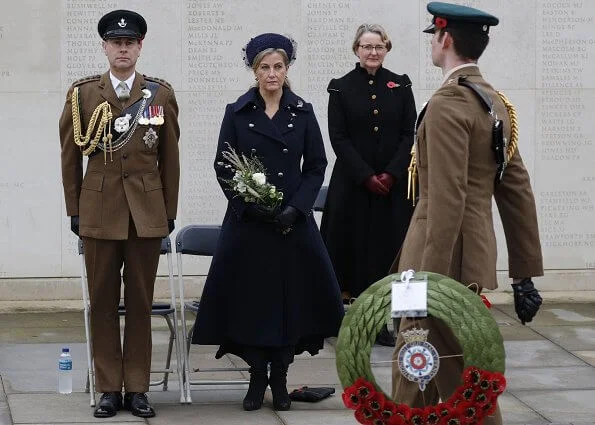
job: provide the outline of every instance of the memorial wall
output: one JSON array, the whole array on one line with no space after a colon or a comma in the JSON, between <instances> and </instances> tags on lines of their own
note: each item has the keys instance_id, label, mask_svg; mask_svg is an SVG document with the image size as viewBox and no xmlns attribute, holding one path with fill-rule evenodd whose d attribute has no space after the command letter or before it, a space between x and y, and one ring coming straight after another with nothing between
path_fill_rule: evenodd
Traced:
<instances>
[{"instance_id":1,"label":"memorial wall","mask_svg":"<svg viewBox=\"0 0 595 425\"><path fill-rule=\"evenodd\" d=\"M250 37L263 32L289 33L298 41L297 60L288 73L294 91L313 104L323 132L329 158L327 181L335 158L326 131L327 82L350 71L357 60L350 48L355 30L361 22L380 23L387 29L394 46L384 62L387 69L410 76L418 109L441 83L441 72L430 62L430 36L421 32L430 19L423 0L279 0L275 2L235 0L0 0L0 139L0 278L51 279L55 281L79 275L75 236L70 231L62 194L58 121L69 85L79 78L107 71L107 64L96 29L98 19L111 9L124 8L139 12L147 19L148 31L137 67L140 72L168 80L174 86L180 107L182 180L177 228L193 223L220 224L226 204L211 167L225 104L233 101L254 82L253 74L245 68L240 51ZM549 276L541 281L547 289L594 289L595 265L595 2L587 1L519 0L471 0L455 2L489 11L502 20L490 33L492 40L479 64L484 76L516 105L520 121L520 150L531 175L538 208L545 267ZM505 240L498 230L499 270L507 269ZM208 260L190 262L187 272L199 275L207 272ZM560 283L559 276L572 276Z\"/></svg>"}]
</instances>

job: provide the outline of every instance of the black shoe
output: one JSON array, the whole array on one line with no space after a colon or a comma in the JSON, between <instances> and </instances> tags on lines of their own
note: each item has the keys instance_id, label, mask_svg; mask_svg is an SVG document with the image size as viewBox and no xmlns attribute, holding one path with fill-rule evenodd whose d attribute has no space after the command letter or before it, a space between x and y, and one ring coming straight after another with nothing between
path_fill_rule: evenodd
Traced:
<instances>
[{"instance_id":1,"label":"black shoe","mask_svg":"<svg viewBox=\"0 0 595 425\"><path fill-rule=\"evenodd\" d=\"M376 340L376 343L383 346L394 347L396 343L395 338L388 330L387 326L385 325L380 332Z\"/></svg>"},{"instance_id":2,"label":"black shoe","mask_svg":"<svg viewBox=\"0 0 595 425\"><path fill-rule=\"evenodd\" d=\"M243 409L247 411L253 411L261 408L268 383L268 378L266 373L266 369L260 370L255 370L254 368L250 368L250 379L248 391L243 401Z\"/></svg>"},{"instance_id":3,"label":"black shoe","mask_svg":"<svg viewBox=\"0 0 595 425\"><path fill-rule=\"evenodd\" d=\"M122 409L122 397L121 393L117 392L107 392L102 394L99 402L94 411L94 417L101 418L105 418L112 417L116 415L118 410Z\"/></svg>"},{"instance_id":4,"label":"black shoe","mask_svg":"<svg viewBox=\"0 0 595 425\"><path fill-rule=\"evenodd\" d=\"M150 404L145 393L135 392L127 392L124 397L124 408L130 411L135 416L145 418L155 417L155 411Z\"/></svg>"},{"instance_id":5,"label":"black shoe","mask_svg":"<svg viewBox=\"0 0 595 425\"><path fill-rule=\"evenodd\" d=\"M287 368L285 368L278 370L272 367L269 382L271 389L273 400L273 406L275 411L285 411L290 410L291 405L291 401L286 387L287 383L286 374L287 376Z\"/></svg>"}]
</instances>

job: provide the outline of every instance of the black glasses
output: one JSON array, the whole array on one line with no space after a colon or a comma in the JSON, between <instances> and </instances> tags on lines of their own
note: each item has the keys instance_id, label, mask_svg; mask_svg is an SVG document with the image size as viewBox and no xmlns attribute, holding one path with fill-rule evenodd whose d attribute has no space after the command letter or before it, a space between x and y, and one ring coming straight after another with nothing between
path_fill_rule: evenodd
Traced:
<instances>
[{"instance_id":1,"label":"black glasses","mask_svg":"<svg viewBox=\"0 0 595 425\"><path fill-rule=\"evenodd\" d=\"M387 51L387 49L385 45L373 45L368 44L364 45L359 45L363 50L369 53L373 51L374 49L378 53L383 53Z\"/></svg>"}]
</instances>

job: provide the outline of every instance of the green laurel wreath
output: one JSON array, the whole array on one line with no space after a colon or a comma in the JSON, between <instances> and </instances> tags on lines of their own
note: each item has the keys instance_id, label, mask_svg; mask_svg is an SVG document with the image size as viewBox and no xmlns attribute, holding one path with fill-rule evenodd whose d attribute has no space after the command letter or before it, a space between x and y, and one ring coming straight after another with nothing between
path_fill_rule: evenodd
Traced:
<instances>
[{"instance_id":1,"label":"green laurel wreath","mask_svg":"<svg viewBox=\"0 0 595 425\"><path fill-rule=\"evenodd\" d=\"M427 272L418 272L415 276L427 275L428 285L428 314L444 321L453 332L463 349L464 368L472 366L488 371L504 373L505 367L505 354L502 337L498 329L497 324L479 296L457 281L439 274ZM351 386L358 378L363 377L374 385L378 391L383 391L376 383L370 364L371 348L380 330L390 316L392 282L401 278L398 274L388 276L373 284L357 298L346 314L339 332L336 349L336 361L337 371L343 388Z\"/></svg>"}]
</instances>

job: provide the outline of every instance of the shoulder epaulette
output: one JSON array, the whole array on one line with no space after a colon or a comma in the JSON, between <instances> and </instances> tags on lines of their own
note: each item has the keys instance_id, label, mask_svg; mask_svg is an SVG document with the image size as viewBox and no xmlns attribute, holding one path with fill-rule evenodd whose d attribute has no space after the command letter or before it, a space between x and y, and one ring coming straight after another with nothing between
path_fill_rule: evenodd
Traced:
<instances>
[{"instance_id":1,"label":"shoulder epaulette","mask_svg":"<svg viewBox=\"0 0 595 425\"><path fill-rule=\"evenodd\" d=\"M173 89L170 83L165 80L159 78L148 76L147 76L143 74L143 77L147 80L158 83L163 86L169 89L169 90L173 90Z\"/></svg>"},{"instance_id":2,"label":"shoulder epaulette","mask_svg":"<svg viewBox=\"0 0 595 425\"><path fill-rule=\"evenodd\" d=\"M72 86L78 86L88 82L95 81L99 80L101 77L102 76L98 74L96 75L95 75L84 77L72 83Z\"/></svg>"}]
</instances>

